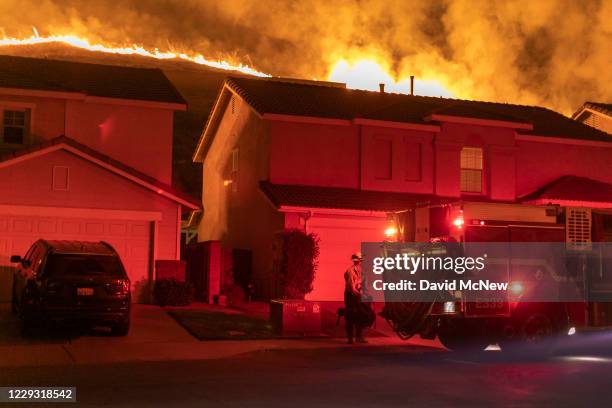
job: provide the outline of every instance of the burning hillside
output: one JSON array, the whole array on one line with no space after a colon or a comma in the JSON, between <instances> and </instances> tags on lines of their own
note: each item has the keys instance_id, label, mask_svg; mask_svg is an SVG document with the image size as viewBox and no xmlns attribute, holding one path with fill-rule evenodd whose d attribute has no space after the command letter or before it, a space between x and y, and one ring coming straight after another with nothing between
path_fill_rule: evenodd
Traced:
<instances>
[{"instance_id":1,"label":"burning hillside","mask_svg":"<svg viewBox=\"0 0 612 408\"><path fill-rule=\"evenodd\" d=\"M85 3L77 0L48 0L41 3L28 0L5 0L0 3L0 36L6 44L45 44L58 41L94 51L145 56L161 59L181 59L222 69L233 69L248 74L327 79L346 82L350 88L376 89L379 82L386 82L388 90L408 92L406 79L415 74L417 94L452 95L462 98L544 105L568 114L586 99L609 100L611 95L607 84L612 83L609 50L612 44L612 3L604 1L581 3L563 0L530 2L516 1L473 1L469 0L413 2L348 1L340 3L315 0L300 2L275 2L272 8L254 0L218 2L195 0L178 1L106 0ZM16 10L29 10L16 16Z\"/></svg>"}]
</instances>

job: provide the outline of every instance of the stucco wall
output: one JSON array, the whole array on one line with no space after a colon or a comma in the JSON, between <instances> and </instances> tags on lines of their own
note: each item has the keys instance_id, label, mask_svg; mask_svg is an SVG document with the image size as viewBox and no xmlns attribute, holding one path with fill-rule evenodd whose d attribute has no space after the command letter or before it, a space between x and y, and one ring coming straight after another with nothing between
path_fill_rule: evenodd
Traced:
<instances>
[{"instance_id":1,"label":"stucco wall","mask_svg":"<svg viewBox=\"0 0 612 408\"><path fill-rule=\"evenodd\" d=\"M80 101L67 101L66 108L66 135L84 144L155 178L171 185L172 173L173 111L168 109L148 108L144 107L94 103L87 103Z\"/></svg>"},{"instance_id":2,"label":"stucco wall","mask_svg":"<svg viewBox=\"0 0 612 408\"><path fill-rule=\"evenodd\" d=\"M573 175L590 178L612 184L612 142L608 148L600 145L594 146L585 146L556 143L546 143L544 138L542 142L521 141L517 142L518 148L516 155L516 169L517 195L521 196L530 193L545 184L565 175Z\"/></svg>"},{"instance_id":3,"label":"stucco wall","mask_svg":"<svg viewBox=\"0 0 612 408\"><path fill-rule=\"evenodd\" d=\"M257 294L261 296L269 296L272 283L269 277L271 269L273 234L283 228L283 218L267 200L259 188L259 180L268 180L269 145L268 124L257 116L248 105L236 98L232 114L231 101L225 110L223 119L203 164L203 194L204 214L199 231L199 241L212 240L220 240L225 247L241 249L249 249L253 251L253 270ZM238 152L237 172L232 175L231 166L232 152L236 148ZM231 179L234 183L225 187L223 181Z\"/></svg>"},{"instance_id":4,"label":"stucco wall","mask_svg":"<svg viewBox=\"0 0 612 408\"><path fill-rule=\"evenodd\" d=\"M359 128L355 126L349 126L273 121L270 127L270 182L280 184L323 185L350 188L359 188L359 155L360 149Z\"/></svg>"},{"instance_id":5,"label":"stucco wall","mask_svg":"<svg viewBox=\"0 0 612 408\"><path fill-rule=\"evenodd\" d=\"M389 191L397 191L415 193L433 193L433 165L434 155L432 144L434 133L413 130L366 126L362 126L361 131L361 188L366 190Z\"/></svg>"},{"instance_id":6,"label":"stucco wall","mask_svg":"<svg viewBox=\"0 0 612 408\"><path fill-rule=\"evenodd\" d=\"M116 104L94 103L81 100L0 94L0 107L10 108L11 105L30 110L31 114L30 143L36 144L63 135L71 138L161 181L171 184L172 172L173 110L167 109Z\"/></svg>"}]
</instances>

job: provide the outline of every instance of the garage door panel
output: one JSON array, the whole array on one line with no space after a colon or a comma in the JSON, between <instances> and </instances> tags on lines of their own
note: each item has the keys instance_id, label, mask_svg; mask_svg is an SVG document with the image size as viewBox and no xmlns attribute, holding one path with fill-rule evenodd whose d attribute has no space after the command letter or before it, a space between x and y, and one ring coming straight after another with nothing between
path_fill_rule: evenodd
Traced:
<instances>
[{"instance_id":1,"label":"garage door panel","mask_svg":"<svg viewBox=\"0 0 612 408\"><path fill-rule=\"evenodd\" d=\"M0 242L0 301L10 301L10 292L6 288L12 286L11 277L7 271L10 264L9 259L11 255L23 255L37 239L63 240L102 241L110 243L118 253L135 288L145 288L150 277L151 239L151 223L146 221L138 221L91 219L12 216L0 215L0 228L4 228ZM134 299L142 299L139 293L135 293Z\"/></svg>"},{"instance_id":2,"label":"garage door panel","mask_svg":"<svg viewBox=\"0 0 612 408\"><path fill-rule=\"evenodd\" d=\"M53 234L57 233L58 229L57 227L58 223L58 221L54 219L42 219L38 221L37 230L40 234Z\"/></svg>"},{"instance_id":3,"label":"garage door panel","mask_svg":"<svg viewBox=\"0 0 612 408\"><path fill-rule=\"evenodd\" d=\"M141 236L139 237L148 236L150 233L150 225L147 223L133 223L131 226L131 235L134 236Z\"/></svg>"},{"instance_id":4,"label":"garage door panel","mask_svg":"<svg viewBox=\"0 0 612 408\"><path fill-rule=\"evenodd\" d=\"M312 293L308 295L308 299L326 301L339 301L343 300L344 284L344 273L351 264L350 254L360 250L362 242L380 242L384 237L384 230L388 221L384 218L360 217L334 217L318 218L314 217L310 220L308 230L318 235L320 248L319 263Z\"/></svg>"},{"instance_id":5,"label":"garage door panel","mask_svg":"<svg viewBox=\"0 0 612 408\"><path fill-rule=\"evenodd\" d=\"M127 235L127 227L126 223L110 223L109 226L109 234L112 235L124 236Z\"/></svg>"},{"instance_id":6,"label":"garage door panel","mask_svg":"<svg viewBox=\"0 0 612 408\"><path fill-rule=\"evenodd\" d=\"M104 223L102 222L86 222L85 225L85 233L90 235L103 234L104 232Z\"/></svg>"},{"instance_id":7,"label":"garage door panel","mask_svg":"<svg viewBox=\"0 0 612 408\"><path fill-rule=\"evenodd\" d=\"M60 226L60 231L64 234L77 234L77 235L81 233L81 223L80 223L76 221L71 221L63 220L60 222L61 228Z\"/></svg>"},{"instance_id":8,"label":"garage door panel","mask_svg":"<svg viewBox=\"0 0 612 408\"><path fill-rule=\"evenodd\" d=\"M18 234L29 233L33 232L33 220L26 218L16 218L12 220L11 230L10 228L9 233L13 232Z\"/></svg>"}]
</instances>

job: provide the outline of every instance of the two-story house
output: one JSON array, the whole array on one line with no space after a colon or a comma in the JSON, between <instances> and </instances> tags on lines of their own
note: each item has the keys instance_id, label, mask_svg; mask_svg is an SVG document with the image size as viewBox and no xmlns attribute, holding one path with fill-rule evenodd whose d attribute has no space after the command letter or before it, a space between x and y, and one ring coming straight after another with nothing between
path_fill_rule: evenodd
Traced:
<instances>
[{"instance_id":1,"label":"two-story house","mask_svg":"<svg viewBox=\"0 0 612 408\"><path fill-rule=\"evenodd\" d=\"M9 257L14 254L23 255L32 243L39 238L66 240L107 241L117 249L127 270L136 294L149 283L153 275L153 267L155 259L179 259L181 211L200 208L200 202L172 188L173 111L186 109L185 101L160 70L134 68L5 56L0 57L0 301L10 300L11 280Z\"/></svg>"},{"instance_id":2,"label":"two-story house","mask_svg":"<svg viewBox=\"0 0 612 408\"><path fill-rule=\"evenodd\" d=\"M310 300L341 300L343 290L343 272L350 263L350 254L360 249L360 242L381 242L389 225L389 215L421 204L443 200L470 200L513 203L558 203L612 209L612 137L550 110L538 107L350 90L338 84L268 79L230 78L224 84L195 153L194 160L203 162L203 193L204 215L199 232L199 240L220 240L227 246L252 250L255 284L261 296L275 296L276 283L272 274L273 234L284 228L301 228L319 235L320 241L319 266Z\"/></svg>"}]
</instances>

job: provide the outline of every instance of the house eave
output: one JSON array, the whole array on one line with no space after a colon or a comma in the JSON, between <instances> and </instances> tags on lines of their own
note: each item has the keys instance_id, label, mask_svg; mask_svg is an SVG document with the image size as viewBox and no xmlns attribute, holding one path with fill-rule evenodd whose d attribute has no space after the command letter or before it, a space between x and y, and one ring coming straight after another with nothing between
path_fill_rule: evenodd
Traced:
<instances>
[{"instance_id":1,"label":"house eave","mask_svg":"<svg viewBox=\"0 0 612 408\"><path fill-rule=\"evenodd\" d=\"M563 137L555 136L537 135L533 134L528 135L520 134L516 134L516 140L519 141L538 142L543 143L551 143L571 145L587 146L594 147L612 148L612 136L610 137L610 141L601 141L584 139L580 139Z\"/></svg>"},{"instance_id":2,"label":"house eave","mask_svg":"<svg viewBox=\"0 0 612 408\"><path fill-rule=\"evenodd\" d=\"M282 205L278 207L278 211L285 213L299 213L320 214L331 215L360 216L377 217L379 218L387 216L391 211L364 210L350 209L340 209L332 208L312 207L290 206Z\"/></svg>"},{"instance_id":3,"label":"house eave","mask_svg":"<svg viewBox=\"0 0 612 408\"><path fill-rule=\"evenodd\" d=\"M224 83L216 99L202 132L194 153L192 157L192 161L198 163L202 163L213 140L216 131L222 118L223 112L229 101L229 95L234 94L234 92L228 87L227 83Z\"/></svg>"},{"instance_id":4,"label":"house eave","mask_svg":"<svg viewBox=\"0 0 612 408\"><path fill-rule=\"evenodd\" d=\"M541 206L542 205L558 205L564 207L578 207L593 208L612 209L612 202L589 201L585 200L554 199L540 198L538 199L525 201L522 203Z\"/></svg>"},{"instance_id":5,"label":"house eave","mask_svg":"<svg viewBox=\"0 0 612 408\"><path fill-rule=\"evenodd\" d=\"M499 120L486 119L457 116L438 114L432 114L424 117L424 121L431 121L478 125L482 126L512 128L511 129L533 130L533 124L529 123Z\"/></svg>"},{"instance_id":6,"label":"house eave","mask_svg":"<svg viewBox=\"0 0 612 408\"><path fill-rule=\"evenodd\" d=\"M81 101L89 103L111 104L115 105L134 106L151 108L166 109L178 111L187 111L187 105L185 104L146 100L142 100L123 98L115 98L92 96L82 92L62 91L53 91L30 89L4 87L0 87L0 94L8 95L21 96L39 97L56 99L75 100Z\"/></svg>"}]
</instances>

